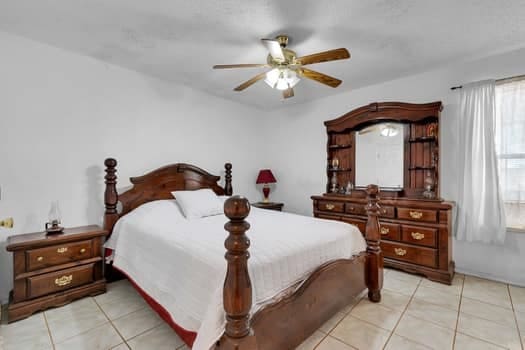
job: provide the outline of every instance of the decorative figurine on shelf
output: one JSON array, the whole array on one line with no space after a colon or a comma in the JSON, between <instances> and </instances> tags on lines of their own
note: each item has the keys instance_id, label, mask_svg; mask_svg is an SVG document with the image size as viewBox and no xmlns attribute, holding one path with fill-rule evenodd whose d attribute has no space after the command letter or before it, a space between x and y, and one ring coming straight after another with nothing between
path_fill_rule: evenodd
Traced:
<instances>
[{"instance_id":1,"label":"decorative figurine on shelf","mask_svg":"<svg viewBox=\"0 0 525 350\"><path fill-rule=\"evenodd\" d=\"M332 169L337 170L339 167L339 162L338 158L336 158L334 157L331 162L331 165Z\"/></svg>"},{"instance_id":2,"label":"decorative figurine on shelf","mask_svg":"<svg viewBox=\"0 0 525 350\"><path fill-rule=\"evenodd\" d=\"M351 194L354 186L353 185L351 181L349 181L346 186L346 194L349 195Z\"/></svg>"},{"instance_id":3,"label":"decorative figurine on shelf","mask_svg":"<svg viewBox=\"0 0 525 350\"><path fill-rule=\"evenodd\" d=\"M48 218L49 220L50 221L45 224L45 229L48 235L49 234L53 234L62 232L64 228L60 226L61 220L60 208L59 207L58 201L54 201L53 203L52 201L51 207Z\"/></svg>"},{"instance_id":4,"label":"decorative figurine on shelf","mask_svg":"<svg viewBox=\"0 0 525 350\"><path fill-rule=\"evenodd\" d=\"M431 123L427 125L426 130L426 136L429 137L437 137L438 125L437 123Z\"/></svg>"},{"instance_id":5,"label":"decorative figurine on shelf","mask_svg":"<svg viewBox=\"0 0 525 350\"><path fill-rule=\"evenodd\" d=\"M346 194L346 188L343 186L341 186L338 191L338 193L343 195Z\"/></svg>"},{"instance_id":6,"label":"decorative figurine on shelf","mask_svg":"<svg viewBox=\"0 0 525 350\"><path fill-rule=\"evenodd\" d=\"M330 183L331 183L331 187L330 192L335 193L337 193L338 189L337 178L337 174L334 172L332 175Z\"/></svg>"},{"instance_id":7,"label":"decorative figurine on shelf","mask_svg":"<svg viewBox=\"0 0 525 350\"><path fill-rule=\"evenodd\" d=\"M433 177L431 171L426 171L426 176L424 180L424 186L425 190L423 193L423 197L430 199L434 199L436 195L434 191L434 185L435 185Z\"/></svg>"}]
</instances>

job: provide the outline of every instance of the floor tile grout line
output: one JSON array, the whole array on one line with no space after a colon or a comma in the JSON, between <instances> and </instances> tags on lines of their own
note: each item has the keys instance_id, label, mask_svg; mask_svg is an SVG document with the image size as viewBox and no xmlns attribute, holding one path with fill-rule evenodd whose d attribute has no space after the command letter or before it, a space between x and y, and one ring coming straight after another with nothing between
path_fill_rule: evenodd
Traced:
<instances>
[{"instance_id":1,"label":"floor tile grout line","mask_svg":"<svg viewBox=\"0 0 525 350\"><path fill-rule=\"evenodd\" d=\"M49 326L46 315L44 311L42 311L42 315L44 319L44 320L48 333L51 343L53 349L55 349L55 343L54 343L50 328L49 327Z\"/></svg>"},{"instance_id":2,"label":"floor tile grout line","mask_svg":"<svg viewBox=\"0 0 525 350\"><path fill-rule=\"evenodd\" d=\"M456 340L458 329L460 313L461 313L461 306L463 298L463 292L465 284L465 278L463 278L462 283L460 297L460 299L457 312L456 322L453 339L452 348L454 350L456 346Z\"/></svg>"},{"instance_id":3,"label":"floor tile grout line","mask_svg":"<svg viewBox=\"0 0 525 350\"><path fill-rule=\"evenodd\" d=\"M128 348L129 348L128 344L127 344L126 340L117 328L113 323L112 321L102 308L98 303L94 297L93 299L94 301L98 307L104 315L108 320L108 321L113 328L121 338Z\"/></svg>"},{"instance_id":4,"label":"floor tile grout line","mask_svg":"<svg viewBox=\"0 0 525 350\"><path fill-rule=\"evenodd\" d=\"M514 306L513 297L512 299L512 294L510 291L510 286L511 285L507 284L507 291L509 295L510 300L513 313L514 317L515 325L518 333L518 337L521 345L522 350L524 350L525 349L525 345L523 342L523 340L521 334L520 329L517 318L517 311Z\"/></svg>"},{"instance_id":5,"label":"floor tile grout line","mask_svg":"<svg viewBox=\"0 0 525 350\"><path fill-rule=\"evenodd\" d=\"M93 327L83 331L79 333L72 336L70 336L56 343L56 345L57 345L75 337L82 335L104 324L104 322ZM76 301L84 300L84 299L88 298L92 299L99 308L100 310L100 308L93 297L87 296L89 297L84 297L83 299L75 300ZM73 304L71 303L68 304L60 306L61 307ZM106 318L108 318L106 314L102 311L102 312ZM53 345L55 345L55 343L53 340ZM52 333L51 330L50 333ZM47 317L46 320L47 322Z\"/></svg>"},{"instance_id":6,"label":"floor tile grout line","mask_svg":"<svg viewBox=\"0 0 525 350\"><path fill-rule=\"evenodd\" d=\"M409 300L407 304L403 310L400 316L395 325L390 332L389 336L382 348L383 349L385 349L387 345L390 341L396 329L401 321L414 297L415 294L419 288L422 282L422 279L420 279Z\"/></svg>"}]
</instances>

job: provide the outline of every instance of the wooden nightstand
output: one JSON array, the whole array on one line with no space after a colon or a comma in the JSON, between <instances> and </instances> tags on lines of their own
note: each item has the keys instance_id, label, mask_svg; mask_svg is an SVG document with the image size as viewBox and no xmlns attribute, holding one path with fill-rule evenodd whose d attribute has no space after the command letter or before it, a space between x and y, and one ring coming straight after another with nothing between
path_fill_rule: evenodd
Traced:
<instances>
[{"instance_id":1,"label":"wooden nightstand","mask_svg":"<svg viewBox=\"0 0 525 350\"><path fill-rule=\"evenodd\" d=\"M55 306L59 306L88 295L96 295L106 291L106 282L103 276L103 262L102 245L107 232L98 226L85 226L66 229L61 234L48 235L44 232L17 235L8 237L6 249L13 252L14 280L14 286L10 303L8 309L8 321L10 322L30 316L34 312Z\"/></svg>"},{"instance_id":2,"label":"wooden nightstand","mask_svg":"<svg viewBox=\"0 0 525 350\"><path fill-rule=\"evenodd\" d=\"M266 209L278 211L282 211L282 209L284 205L284 203L272 202L264 203L266 202L257 202L255 203L251 203L252 206L263 209Z\"/></svg>"}]
</instances>

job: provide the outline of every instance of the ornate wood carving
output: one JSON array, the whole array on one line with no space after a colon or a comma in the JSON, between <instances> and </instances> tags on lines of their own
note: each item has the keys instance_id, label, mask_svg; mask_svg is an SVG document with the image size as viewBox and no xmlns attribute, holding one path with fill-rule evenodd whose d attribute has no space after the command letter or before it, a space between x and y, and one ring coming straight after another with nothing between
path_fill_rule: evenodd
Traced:
<instances>
[{"instance_id":1,"label":"ornate wood carving","mask_svg":"<svg viewBox=\"0 0 525 350\"><path fill-rule=\"evenodd\" d=\"M252 304L252 288L247 263L249 256L248 249L250 245L250 241L245 233L250 227L249 223L244 220L248 215L250 211L250 205L247 199L239 196L234 196L225 201L224 208L225 215L231 220L225 224L225 229L230 233L225 241L227 268L227 272L224 284L223 295L223 302L226 315L226 322L225 333L220 342L220 349L257 349L253 332L250 328L249 319L249 314ZM247 345L251 342L251 346Z\"/></svg>"},{"instance_id":2,"label":"ornate wood carving","mask_svg":"<svg viewBox=\"0 0 525 350\"><path fill-rule=\"evenodd\" d=\"M202 169L193 165L181 163L177 163L159 168L144 175L130 178L130 182L134 185L129 189L121 194L117 193L116 185L117 181L116 171L117 161L112 158L105 159L106 171L105 205L104 228L111 232L114 225L119 218L142 204L156 200L173 198L171 192L178 190L192 190L204 188L209 188L219 195L225 195L227 191L218 184L220 177L213 175ZM226 185L229 185L231 192L231 164L225 164L226 174L230 178L226 180ZM121 203L121 210L117 212L117 203Z\"/></svg>"},{"instance_id":3,"label":"ornate wood carving","mask_svg":"<svg viewBox=\"0 0 525 350\"><path fill-rule=\"evenodd\" d=\"M230 196L233 194L232 181L232 164L230 163L225 163L225 185L224 189L225 195Z\"/></svg>"},{"instance_id":4,"label":"ornate wood carving","mask_svg":"<svg viewBox=\"0 0 525 350\"><path fill-rule=\"evenodd\" d=\"M367 244L367 263L366 284L368 288L368 296L371 301L375 302L379 302L381 298L380 292L383 282L383 258L380 245L381 236L379 226L378 216L380 215L380 207L378 204L379 199L377 196L379 192L379 189L377 185L368 185L366 190L368 202L365 208L368 216L368 220L366 224L365 237Z\"/></svg>"},{"instance_id":5,"label":"ornate wood carving","mask_svg":"<svg viewBox=\"0 0 525 350\"><path fill-rule=\"evenodd\" d=\"M105 171L106 173L105 178L105 182L106 186L104 196L105 209L105 213L103 227L110 232L112 231L114 225L119 217L117 211L118 195L116 187L117 182L116 169L117 163L116 159L111 158L107 158L104 163L106 167Z\"/></svg>"}]
</instances>

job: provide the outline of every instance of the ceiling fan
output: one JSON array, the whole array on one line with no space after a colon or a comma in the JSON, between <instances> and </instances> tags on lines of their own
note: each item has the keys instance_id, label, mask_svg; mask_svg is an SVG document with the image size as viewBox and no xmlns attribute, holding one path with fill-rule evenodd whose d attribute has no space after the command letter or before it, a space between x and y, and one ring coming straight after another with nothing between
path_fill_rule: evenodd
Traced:
<instances>
[{"instance_id":1,"label":"ceiling fan","mask_svg":"<svg viewBox=\"0 0 525 350\"><path fill-rule=\"evenodd\" d=\"M219 65L212 66L216 69L243 68L263 67L272 69L257 75L234 88L235 91L241 91L262 79L271 87L283 91L283 97L286 99L294 96L293 87L298 83L301 78L311 79L334 88L340 85L342 81L338 79L304 67L311 64L351 58L347 49L342 48L321 52L301 57L297 57L295 52L286 48L289 38L285 35L280 35L273 39L261 39L262 43L265 45L269 52L266 64L241 64Z\"/></svg>"}]
</instances>

